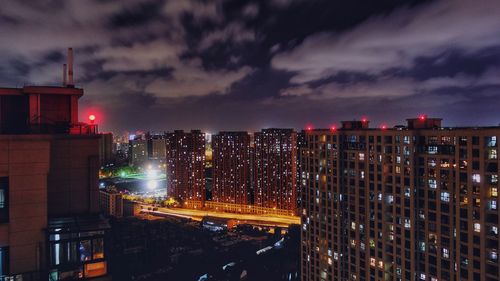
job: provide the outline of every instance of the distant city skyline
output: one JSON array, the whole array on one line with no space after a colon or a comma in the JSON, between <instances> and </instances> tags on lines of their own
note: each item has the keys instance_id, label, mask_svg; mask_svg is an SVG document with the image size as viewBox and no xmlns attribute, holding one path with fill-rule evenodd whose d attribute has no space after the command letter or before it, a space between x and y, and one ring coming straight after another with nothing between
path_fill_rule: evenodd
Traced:
<instances>
[{"instance_id":1,"label":"distant city skyline","mask_svg":"<svg viewBox=\"0 0 500 281\"><path fill-rule=\"evenodd\" d=\"M498 125L500 101L500 5L494 0L466 1L375 1L353 2L317 0L254 0L248 1L202 0L94 1L8 1L3 2L0 14L0 33L4 39L0 47L0 87L15 87L29 84L44 85L60 85L67 47L73 47L75 52L75 84L85 90L80 109L80 120L87 120L88 114L94 114L103 131L199 129L214 133L221 130L254 131L271 127L300 129L310 124L317 128L327 128L344 120L358 119L365 115L376 126L382 123L392 126L401 123L406 118L422 114L444 118L444 126Z\"/></svg>"}]
</instances>

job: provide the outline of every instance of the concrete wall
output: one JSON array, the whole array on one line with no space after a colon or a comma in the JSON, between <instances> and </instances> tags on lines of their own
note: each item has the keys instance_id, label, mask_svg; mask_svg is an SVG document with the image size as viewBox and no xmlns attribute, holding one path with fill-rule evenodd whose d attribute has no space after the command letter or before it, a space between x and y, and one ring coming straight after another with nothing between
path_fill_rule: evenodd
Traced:
<instances>
[{"instance_id":1,"label":"concrete wall","mask_svg":"<svg viewBox=\"0 0 500 281\"><path fill-rule=\"evenodd\" d=\"M48 177L48 216L62 216L75 215L99 212L99 195L98 182L99 160L99 138L97 137L76 137L58 138L51 142L51 160L50 171Z\"/></svg>"},{"instance_id":2,"label":"concrete wall","mask_svg":"<svg viewBox=\"0 0 500 281\"><path fill-rule=\"evenodd\" d=\"M99 211L98 198L99 140L98 136L76 136L20 135L16 136L0 135L0 177L7 176L9 180L9 222L0 223L0 247L9 246L10 274L15 274L39 270L45 268L47 253L45 247L48 216L69 216L82 214L95 213Z\"/></svg>"},{"instance_id":3,"label":"concrete wall","mask_svg":"<svg viewBox=\"0 0 500 281\"><path fill-rule=\"evenodd\" d=\"M13 274L30 271L36 271L45 265L41 263L40 257L45 257L44 243L45 239L45 229L47 225L47 176L50 160L50 141L46 139L29 138L11 139L0 136L0 176L9 176L9 223L0 223L0 246L9 246L10 258L10 273Z\"/></svg>"}]
</instances>

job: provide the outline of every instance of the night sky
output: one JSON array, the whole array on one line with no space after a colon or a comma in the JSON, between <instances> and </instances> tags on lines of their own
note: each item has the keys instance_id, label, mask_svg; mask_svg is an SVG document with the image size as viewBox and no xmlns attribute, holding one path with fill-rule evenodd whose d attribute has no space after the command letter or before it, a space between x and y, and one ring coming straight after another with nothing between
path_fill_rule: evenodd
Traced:
<instances>
[{"instance_id":1,"label":"night sky","mask_svg":"<svg viewBox=\"0 0 500 281\"><path fill-rule=\"evenodd\" d=\"M85 95L81 100L81 119L90 112L96 113L102 129L116 132L141 130L201 129L211 133L220 130L256 130L266 127L328 127L341 121L368 117L374 126L403 124L405 118L425 114L431 117L444 117L444 125L496 125L500 123L500 2L477 0L424 1L282 0L245 1L233 0L164 0L130 1L91 0L29 1L3 0L0 5L0 87L14 87L29 84L57 84L62 82L62 65L65 61L67 46L75 49L75 77L77 86L85 89Z\"/></svg>"}]
</instances>

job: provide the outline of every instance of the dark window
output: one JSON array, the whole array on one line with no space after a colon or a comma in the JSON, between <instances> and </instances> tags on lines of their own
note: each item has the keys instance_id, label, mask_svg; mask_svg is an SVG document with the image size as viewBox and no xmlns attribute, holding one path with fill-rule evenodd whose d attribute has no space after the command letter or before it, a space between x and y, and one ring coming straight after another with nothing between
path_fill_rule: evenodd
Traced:
<instances>
[{"instance_id":1,"label":"dark window","mask_svg":"<svg viewBox=\"0 0 500 281\"><path fill-rule=\"evenodd\" d=\"M8 198L9 192L8 193L9 187L9 178L7 177L0 177L0 223L9 221L9 209L8 202L9 202Z\"/></svg>"},{"instance_id":2,"label":"dark window","mask_svg":"<svg viewBox=\"0 0 500 281\"><path fill-rule=\"evenodd\" d=\"M0 276L8 275L9 273L9 248L7 247L1 247L0 250Z\"/></svg>"}]
</instances>

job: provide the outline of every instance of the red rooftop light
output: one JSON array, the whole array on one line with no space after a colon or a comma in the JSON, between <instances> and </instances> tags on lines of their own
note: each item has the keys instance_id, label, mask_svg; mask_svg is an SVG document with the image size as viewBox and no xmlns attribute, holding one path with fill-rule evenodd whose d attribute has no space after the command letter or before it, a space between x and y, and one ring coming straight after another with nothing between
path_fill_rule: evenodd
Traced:
<instances>
[{"instance_id":1,"label":"red rooftop light","mask_svg":"<svg viewBox=\"0 0 500 281\"><path fill-rule=\"evenodd\" d=\"M388 128L387 127L386 125L382 125L381 128L382 129L384 130Z\"/></svg>"},{"instance_id":2,"label":"red rooftop light","mask_svg":"<svg viewBox=\"0 0 500 281\"><path fill-rule=\"evenodd\" d=\"M363 117L361 120L363 123L366 122L367 122L367 118Z\"/></svg>"},{"instance_id":3,"label":"red rooftop light","mask_svg":"<svg viewBox=\"0 0 500 281\"><path fill-rule=\"evenodd\" d=\"M426 115L420 115L419 118L422 122L423 121L426 119Z\"/></svg>"},{"instance_id":4,"label":"red rooftop light","mask_svg":"<svg viewBox=\"0 0 500 281\"><path fill-rule=\"evenodd\" d=\"M96 117L95 115L91 114L92 115L88 115L90 116L88 117L91 123L93 123L95 121Z\"/></svg>"},{"instance_id":5,"label":"red rooftop light","mask_svg":"<svg viewBox=\"0 0 500 281\"><path fill-rule=\"evenodd\" d=\"M331 126L330 129L331 131L335 131L337 129L336 126Z\"/></svg>"}]
</instances>

